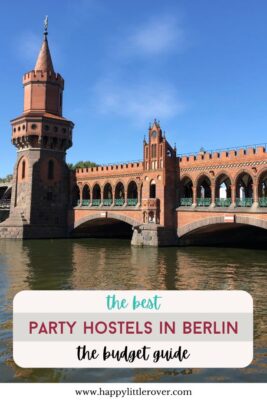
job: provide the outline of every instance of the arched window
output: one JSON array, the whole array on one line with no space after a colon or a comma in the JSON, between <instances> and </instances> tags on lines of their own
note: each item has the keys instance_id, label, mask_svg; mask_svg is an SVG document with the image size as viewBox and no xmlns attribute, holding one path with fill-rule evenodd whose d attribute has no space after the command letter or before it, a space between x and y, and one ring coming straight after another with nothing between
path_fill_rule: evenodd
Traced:
<instances>
[{"instance_id":1,"label":"arched window","mask_svg":"<svg viewBox=\"0 0 267 400\"><path fill-rule=\"evenodd\" d=\"M86 184L85 184L82 191L82 206L87 206L89 205L90 195L90 190L88 185Z\"/></svg>"},{"instance_id":2,"label":"arched window","mask_svg":"<svg viewBox=\"0 0 267 400\"><path fill-rule=\"evenodd\" d=\"M25 179L26 171L26 164L24 159L22 162L22 169L21 178L24 179Z\"/></svg>"},{"instance_id":3,"label":"arched window","mask_svg":"<svg viewBox=\"0 0 267 400\"><path fill-rule=\"evenodd\" d=\"M115 192L115 206L123 206L124 204L125 198L125 194L124 185L120 182L116 185Z\"/></svg>"},{"instance_id":4,"label":"arched window","mask_svg":"<svg viewBox=\"0 0 267 400\"><path fill-rule=\"evenodd\" d=\"M203 177L200 177L197 183L197 205L200 206L209 206L211 203L211 183L210 179L206 176L201 176Z\"/></svg>"},{"instance_id":5,"label":"arched window","mask_svg":"<svg viewBox=\"0 0 267 400\"><path fill-rule=\"evenodd\" d=\"M131 181L128 186L127 195L127 204L130 206L135 206L137 204L138 200L138 191L136 182L132 181Z\"/></svg>"},{"instance_id":6,"label":"arched window","mask_svg":"<svg viewBox=\"0 0 267 400\"><path fill-rule=\"evenodd\" d=\"M180 205L183 206L191 206L193 202L193 185L192 180L188 177L184 177L181 182L180 187Z\"/></svg>"},{"instance_id":7,"label":"arched window","mask_svg":"<svg viewBox=\"0 0 267 400\"><path fill-rule=\"evenodd\" d=\"M88 185L86 185L88 184L84 185L82 193L82 196L83 200L89 200L90 198L90 190Z\"/></svg>"},{"instance_id":8,"label":"arched window","mask_svg":"<svg viewBox=\"0 0 267 400\"><path fill-rule=\"evenodd\" d=\"M156 184L154 180L152 180L150 184L150 198L156 198Z\"/></svg>"},{"instance_id":9,"label":"arched window","mask_svg":"<svg viewBox=\"0 0 267 400\"><path fill-rule=\"evenodd\" d=\"M53 160L49 160L48 165L48 179L50 180L54 179L54 162Z\"/></svg>"},{"instance_id":10,"label":"arched window","mask_svg":"<svg viewBox=\"0 0 267 400\"><path fill-rule=\"evenodd\" d=\"M238 177L236 181L236 205L239 207L248 207L252 206L253 200L253 182L252 178L248 173L244 172L238 176Z\"/></svg>"},{"instance_id":11,"label":"arched window","mask_svg":"<svg viewBox=\"0 0 267 400\"><path fill-rule=\"evenodd\" d=\"M226 207L230 206L231 202L231 183L230 179L227 175L223 174L222 174L217 177L215 184L215 205L221 207Z\"/></svg>"},{"instance_id":12,"label":"arched window","mask_svg":"<svg viewBox=\"0 0 267 400\"><path fill-rule=\"evenodd\" d=\"M266 207L267 205L267 171L264 171L260 176L258 183L258 188L259 206L262 207Z\"/></svg>"},{"instance_id":13,"label":"arched window","mask_svg":"<svg viewBox=\"0 0 267 400\"><path fill-rule=\"evenodd\" d=\"M101 202L101 189L99 185L100 184L95 184L93 188L92 197L92 205L95 206L99 206Z\"/></svg>"},{"instance_id":14,"label":"arched window","mask_svg":"<svg viewBox=\"0 0 267 400\"><path fill-rule=\"evenodd\" d=\"M103 196L104 194L103 201L103 205L105 206L109 206L111 205L113 200L112 197L113 197L112 192L112 188L110 183L106 183L104 187L104 189Z\"/></svg>"}]
</instances>

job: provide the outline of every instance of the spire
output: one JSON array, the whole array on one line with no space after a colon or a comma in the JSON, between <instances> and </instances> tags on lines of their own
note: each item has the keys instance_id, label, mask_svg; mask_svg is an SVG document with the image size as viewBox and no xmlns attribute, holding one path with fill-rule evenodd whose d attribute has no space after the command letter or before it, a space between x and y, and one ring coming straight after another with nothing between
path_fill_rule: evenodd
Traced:
<instances>
[{"instance_id":1,"label":"spire","mask_svg":"<svg viewBox=\"0 0 267 400\"><path fill-rule=\"evenodd\" d=\"M44 37L42 45L37 59L36 64L34 69L37 71L37 70L49 72L54 72L54 70L50 52L47 39L48 31L48 17L46 16L44 23Z\"/></svg>"}]
</instances>

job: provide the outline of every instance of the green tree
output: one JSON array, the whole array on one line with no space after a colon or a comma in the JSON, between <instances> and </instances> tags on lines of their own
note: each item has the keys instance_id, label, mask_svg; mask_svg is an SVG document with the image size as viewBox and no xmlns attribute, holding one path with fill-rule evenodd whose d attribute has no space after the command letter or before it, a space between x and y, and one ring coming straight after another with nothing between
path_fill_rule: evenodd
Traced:
<instances>
[{"instance_id":1,"label":"green tree","mask_svg":"<svg viewBox=\"0 0 267 400\"><path fill-rule=\"evenodd\" d=\"M76 170L78 168L87 168L96 167L99 165L94 162L90 161L80 161L74 164L70 163L69 162L68 167L72 170Z\"/></svg>"},{"instance_id":2,"label":"green tree","mask_svg":"<svg viewBox=\"0 0 267 400\"><path fill-rule=\"evenodd\" d=\"M12 180L13 176L12 174L8 174L6 177L0 178L0 183L6 182L10 182Z\"/></svg>"}]
</instances>

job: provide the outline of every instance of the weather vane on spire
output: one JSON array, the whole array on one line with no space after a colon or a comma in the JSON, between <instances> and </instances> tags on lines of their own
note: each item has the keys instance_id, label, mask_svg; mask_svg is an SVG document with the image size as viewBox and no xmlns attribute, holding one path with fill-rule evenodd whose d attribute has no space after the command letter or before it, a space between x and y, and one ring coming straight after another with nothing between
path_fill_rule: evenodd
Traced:
<instances>
[{"instance_id":1,"label":"weather vane on spire","mask_svg":"<svg viewBox=\"0 0 267 400\"><path fill-rule=\"evenodd\" d=\"M44 34L47 35L48 33L48 16L45 16L44 23Z\"/></svg>"}]
</instances>

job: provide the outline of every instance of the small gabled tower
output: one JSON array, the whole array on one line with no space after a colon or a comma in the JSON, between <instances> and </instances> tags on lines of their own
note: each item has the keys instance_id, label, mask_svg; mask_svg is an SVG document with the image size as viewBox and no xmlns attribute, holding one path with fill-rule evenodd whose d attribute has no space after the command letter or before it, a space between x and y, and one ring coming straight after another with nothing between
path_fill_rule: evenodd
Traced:
<instances>
[{"instance_id":1,"label":"small gabled tower","mask_svg":"<svg viewBox=\"0 0 267 400\"><path fill-rule=\"evenodd\" d=\"M176 234L175 230L176 226L175 211L176 207L177 181L178 179L176 149L171 147L162 131L159 121L155 119L152 125L149 126L148 135L148 140L144 139L143 152L143 156L144 176L142 192L142 203L143 225L142 227L134 229L132 244L137 245L155 245L172 244L176 243Z\"/></svg>"},{"instance_id":2,"label":"small gabled tower","mask_svg":"<svg viewBox=\"0 0 267 400\"><path fill-rule=\"evenodd\" d=\"M143 199L156 199L155 203L157 204L157 212L153 221L151 217L152 213L147 215L146 222L154 222L161 225L170 226L174 225L172 216L175 205L175 192L176 188L175 175L177 161L176 156L176 149L172 148L166 139L163 133L159 122L155 119L152 125L150 125L148 133L148 141L144 140L144 170L146 177L143 189ZM168 207L164 206L168 203ZM154 202L150 201L151 205Z\"/></svg>"},{"instance_id":3,"label":"small gabled tower","mask_svg":"<svg viewBox=\"0 0 267 400\"><path fill-rule=\"evenodd\" d=\"M64 81L61 75L55 72L49 48L47 37L47 20L46 18L43 42L34 69L23 76L24 96L24 109L22 114L11 121L12 127L12 142L17 149L17 161L14 169L10 217L5 223L12 227L18 237L52 237L65 236L67 231L67 217L69 197L69 170L65 162L66 150L72 146L72 132L74 124L62 116Z\"/></svg>"}]
</instances>

